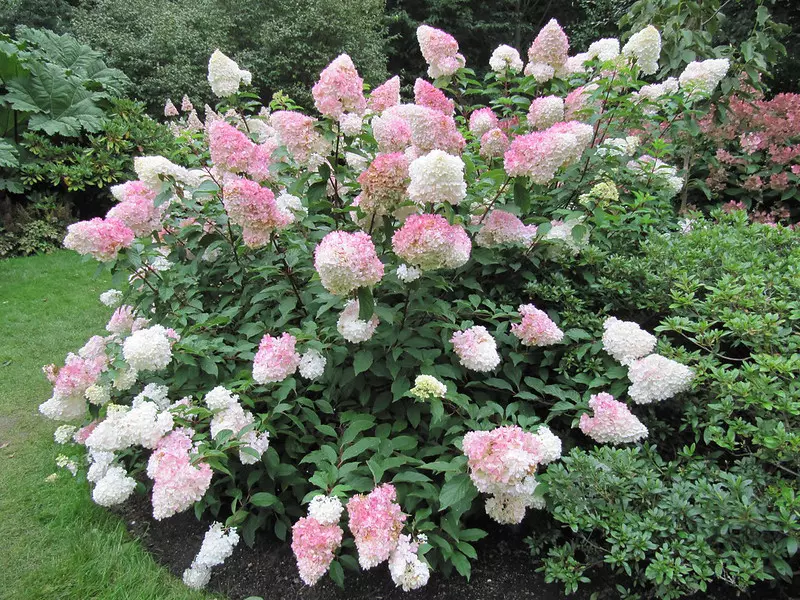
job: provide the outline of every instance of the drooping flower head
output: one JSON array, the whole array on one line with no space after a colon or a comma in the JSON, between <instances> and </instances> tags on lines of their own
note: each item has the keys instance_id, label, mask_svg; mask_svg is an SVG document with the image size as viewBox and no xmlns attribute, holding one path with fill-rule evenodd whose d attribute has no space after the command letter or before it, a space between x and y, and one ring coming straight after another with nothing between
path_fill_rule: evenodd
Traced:
<instances>
[{"instance_id":1,"label":"drooping flower head","mask_svg":"<svg viewBox=\"0 0 800 600\"><path fill-rule=\"evenodd\" d=\"M467 234L461 226L449 224L445 218L440 215L430 214L416 214L408 217L402 227L393 234L392 246L395 253L407 263L418 267L424 271L442 268L458 268L468 261L471 250L471 243Z\"/></svg>"},{"instance_id":2,"label":"drooping flower head","mask_svg":"<svg viewBox=\"0 0 800 600\"><path fill-rule=\"evenodd\" d=\"M491 371L500 363L500 357L497 351L497 343L484 326L474 326L465 330L455 332L450 340L454 347L454 351L459 358L460 362L465 368L480 372Z\"/></svg>"},{"instance_id":3,"label":"drooping flower head","mask_svg":"<svg viewBox=\"0 0 800 600\"><path fill-rule=\"evenodd\" d=\"M526 304L519 307L519 312L522 318L520 323L514 323L511 327L511 331L525 346L547 346L560 342L563 338L564 334L545 312L537 308L532 304Z\"/></svg>"},{"instance_id":4,"label":"drooping flower head","mask_svg":"<svg viewBox=\"0 0 800 600\"><path fill-rule=\"evenodd\" d=\"M421 106L425 106L449 116L452 116L454 112L454 102L446 97L442 91L423 79L417 78L414 86L415 104Z\"/></svg>"},{"instance_id":5,"label":"drooping flower head","mask_svg":"<svg viewBox=\"0 0 800 600\"><path fill-rule=\"evenodd\" d=\"M189 568L183 572L183 581L189 587L195 589L201 589L207 584L210 578L212 568L221 564L232 555L234 549L240 538L235 528L224 528L221 523L214 522L205 535L200 550Z\"/></svg>"},{"instance_id":6,"label":"drooping flower head","mask_svg":"<svg viewBox=\"0 0 800 600\"><path fill-rule=\"evenodd\" d=\"M657 343L655 336L645 331L635 322L620 320L614 317L609 317L604 323L604 333L602 339L604 350L623 365L629 365L635 360L645 356L651 352Z\"/></svg>"},{"instance_id":7,"label":"drooping flower head","mask_svg":"<svg viewBox=\"0 0 800 600\"><path fill-rule=\"evenodd\" d=\"M337 330L346 341L353 343L361 343L369 340L374 334L376 329L380 322L377 315L373 314L369 320L363 320L359 317L360 309L359 301L354 299L347 302L337 322Z\"/></svg>"},{"instance_id":8,"label":"drooping flower head","mask_svg":"<svg viewBox=\"0 0 800 600\"><path fill-rule=\"evenodd\" d=\"M622 49L622 55L634 60L636 64L641 70L644 75L653 75L658 69L658 62L661 51L661 37L659 32L654 26L650 25L632 36Z\"/></svg>"},{"instance_id":9,"label":"drooping flower head","mask_svg":"<svg viewBox=\"0 0 800 600\"><path fill-rule=\"evenodd\" d=\"M536 225L526 225L517 217L510 212L498 209L493 209L483 219L483 223L475 238L475 242L479 246L489 248L507 244L521 244L528 245L536 235L537 231Z\"/></svg>"},{"instance_id":10,"label":"drooping flower head","mask_svg":"<svg viewBox=\"0 0 800 600\"><path fill-rule=\"evenodd\" d=\"M569 42L566 35L556 19L551 19L540 31L528 50L528 58L531 63L547 64L557 70L565 64L568 58L569 46Z\"/></svg>"},{"instance_id":11,"label":"drooping flower head","mask_svg":"<svg viewBox=\"0 0 800 600\"><path fill-rule=\"evenodd\" d=\"M635 442L647 436L648 430L635 415L633 415L625 404L616 400L608 392L592 395L589 401L589 406L595 414L590 417L588 413L581 415L579 426L582 432L599 443L623 444Z\"/></svg>"},{"instance_id":12,"label":"drooping flower head","mask_svg":"<svg viewBox=\"0 0 800 600\"><path fill-rule=\"evenodd\" d=\"M628 377L632 384L628 391L629 396L636 404L647 404L668 399L689 389L694 376L692 369L680 363L657 354L652 354L633 362L629 368Z\"/></svg>"},{"instance_id":13,"label":"drooping flower head","mask_svg":"<svg viewBox=\"0 0 800 600\"><path fill-rule=\"evenodd\" d=\"M294 374L300 363L300 354L295 350L296 344L296 338L290 334L285 332L278 338L266 334L262 339L257 353L254 358L253 377L256 382L261 384L281 381Z\"/></svg>"},{"instance_id":14,"label":"drooping flower head","mask_svg":"<svg viewBox=\"0 0 800 600\"><path fill-rule=\"evenodd\" d=\"M420 205L428 203L447 202L453 205L459 204L466 196L466 184L464 180L464 163L459 157L450 155L440 150L434 150L429 153L414 160L409 168L410 183L408 187L408 194L411 200Z\"/></svg>"},{"instance_id":15,"label":"drooping flower head","mask_svg":"<svg viewBox=\"0 0 800 600\"><path fill-rule=\"evenodd\" d=\"M251 83L251 72L240 69L237 63L225 55L217 49L211 55L208 66L208 80L214 94L221 99L232 95L238 92L239 87L242 82L248 85Z\"/></svg>"},{"instance_id":16,"label":"drooping flower head","mask_svg":"<svg viewBox=\"0 0 800 600\"><path fill-rule=\"evenodd\" d=\"M291 546L296 559L300 577L306 585L314 585L327 571L334 558L334 554L341 544L343 535L343 531L338 524L323 524L311 516L299 518L292 528L292 541Z\"/></svg>"},{"instance_id":17,"label":"drooping flower head","mask_svg":"<svg viewBox=\"0 0 800 600\"><path fill-rule=\"evenodd\" d=\"M387 483L376 487L366 496L361 494L351 497L347 504L349 527L354 536L360 565L365 569L371 568L388 559L392 551L397 544L406 517L396 500L396 491L393 485Z\"/></svg>"},{"instance_id":18,"label":"drooping flower head","mask_svg":"<svg viewBox=\"0 0 800 600\"><path fill-rule=\"evenodd\" d=\"M394 76L373 90L367 102L367 107L375 113L380 113L392 106L400 104L400 80L399 76Z\"/></svg>"},{"instance_id":19,"label":"drooping flower head","mask_svg":"<svg viewBox=\"0 0 800 600\"><path fill-rule=\"evenodd\" d=\"M499 45L493 52L490 58L489 64L492 71L499 73L503 73L507 70L515 74L520 72L523 68L523 64L519 52L513 47L506 45Z\"/></svg>"},{"instance_id":20,"label":"drooping flower head","mask_svg":"<svg viewBox=\"0 0 800 600\"><path fill-rule=\"evenodd\" d=\"M114 217L103 219L97 217L87 221L83 221L70 225L67 229L67 234L64 240L64 247L75 251L82 255L90 255L98 261L106 262L114 259L120 250L130 247L136 234L121 220Z\"/></svg>"},{"instance_id":21,"label":"drooping flower head","mask_svg":"<svg viewBox=\"0 0 800 600\"><path fill-rule=\"evenodd\" d=\"M319 81L313 86L312 93L316 107L323 115L338 120L345 113L363 114L367 106L367 102L363 94L363 80L359 75L350 57L346 54L342 54L331 62L321 73Z\"/></svg>"},{"instance_id":22,"label":"drooping flower head","mask_svg":"<svg viewBox=\"0 0 800 600\"><path fill-rule=\"evenodd\" d=\"M397 545L389 557L389 569L393 582L405 592L421 588L428 582L430 574L429 566L417 556L418 544L410 539L410 535L404 534L399 537Z\"/></svg>"},{"instance_id":23,"label":"drooping flower head","mask_svg":"<svg viewBox=\"0 0 800 600\"><path fill-rule=\"evenodd\" d=\"M458 53L458 42L450 35L445 32L426 25L420 25L416 33L423 57L428 64L428 76L434 79L441 77L449 77L465 64L464 57Z\"/></svg>"},{"instance_id":24,"label":"drooping flower head","mask_svg":"<svg viewBox=\"0 0 800 600\"><path fill-rule=\"evenodd\" d=\"M314 252L314 264L324 287L333 294L344 296L360 287L370 287L376 284L383 278L384 266L378 257L371 237L364 232L351 233L342 231L334 231L327 234L317 246Z\"/></svg>"}]
</instances>

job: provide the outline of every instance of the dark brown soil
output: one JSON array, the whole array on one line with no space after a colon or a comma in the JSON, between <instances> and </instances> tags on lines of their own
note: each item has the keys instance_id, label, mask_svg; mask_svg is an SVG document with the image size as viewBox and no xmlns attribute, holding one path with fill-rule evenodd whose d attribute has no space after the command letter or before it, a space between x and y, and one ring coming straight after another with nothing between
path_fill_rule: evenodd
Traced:
<instances>
[{"instance_id":1,"label":"dark brown soil","mask_svg":"<svg viewBox=\"0 0 800 600\"><path fill-rule=\"evenodd\" d=\"M260 596L268 600L387 600L403 598L407 600L482 600L486 599L523 600L560 600L566 598L558 586L545 583L541 574L535 572L534 565L524 539L526 533L523 529L504 528L475 543L480 560L474 561L470 582L457 575L446 578L437 573L432 574L428 585L417 591L407 593L395 588L385 564L361 573L345 572L345 590L341 590L326 576L313 587L305 586L297 575L296 563L288 543L259 542L251 549L241 542L231 557L220 567L215 568L208 589L225 595L232 600L241 600L250 596ZM196 521L191 510L158 523L151 518L148 500L138 496L124 505L121 513L130 532L141 541L157 560L179 577L190 564L199 549L208 524ZM581 600L582 595L572 595L570 599Z\"/></svg>"}]
</instances>

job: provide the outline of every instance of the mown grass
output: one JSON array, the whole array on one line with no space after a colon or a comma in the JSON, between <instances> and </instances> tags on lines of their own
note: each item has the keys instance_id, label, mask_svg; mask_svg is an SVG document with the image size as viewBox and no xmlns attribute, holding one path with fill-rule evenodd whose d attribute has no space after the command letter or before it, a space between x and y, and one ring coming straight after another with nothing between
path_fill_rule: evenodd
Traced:
<instances>
[{"instance_id":1,"label":"mown grass","mask_svg":"<svg viewBox=\"0 0 800 600\"><path fill-rule=\"evenodd\" d=\"M54 459L58 453L51 436L57 424L38 415L37 406L49 397L50 388L40 369L45 363L61 363L68 352L79 349L92 334L101 334L110 310L100 304L97 296L111 285L106 276L95 278L95 263L83 263L75 253L63 251L53 255L0 261L0 598L18 600L39 599L174 600L210 598L214 596L191 592L159 565L126 532L120 519L90 502L88 486L62 471L53 483L45 479L56 470Z\"/></svg>"}]
</instances>

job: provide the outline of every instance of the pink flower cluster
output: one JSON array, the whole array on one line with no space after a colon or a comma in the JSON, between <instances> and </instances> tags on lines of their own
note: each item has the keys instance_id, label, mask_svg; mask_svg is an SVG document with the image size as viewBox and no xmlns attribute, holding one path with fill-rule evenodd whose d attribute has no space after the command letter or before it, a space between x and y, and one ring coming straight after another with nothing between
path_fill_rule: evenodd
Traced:
<instances>
[{"instance_id":1,"label":"pink flower cluster","mask_svg":"<svg viewBox=\"0 0 800 600\"><path fill-rule=\"evenodd\" d=\"M300 363L300 354L295 350L296 344L296 338L290 334L285 332L279 337L274 337L270 335L266 335L262 338L259 349L254 358L253 377L256 382L262 384L270 382L279 382L294 374Z\"/></svg>"},{"instance_id":2,"label":"pink flower cluster","mask_svg":"<svg viewBox=\"0 0 800 600\"><path fill-rule=\"evenodd\" d=\"M133 231L134 235L139 236L148 234L161 228L161 221L165 206L155 207L156 192L140 181L133 180L112 188L112 194L121 201L109 210L106 217L120 220Z\"/></svg>"},{"instance_id":3,"label":"pink flower cluster","mask_svg":"<svg viewBox=\"0 0 800 600\"><path fill-rule=\"evenodd\" d=\"M363 232L352 233L340 231L334 231L327 234L316 247L314 254L314 264L324 287L333 294L344 296L360 287L369 287L378 283L383 277L384 267L377 255L373 242L369 235Z\"/></svg>"},{"instance_id":4,"label":"pink flower cluster","mask_svg":"<svg viewBox=\"0 0 800 600\"><path fill-rule=\"evenodd\" d=\"M471 250L471 243L469 237L462 227L455 225L450 225L446 219L440 215L430 214L415 214L408 217L403 226L392 236L392 246L395 253L407 263L423 270L433 270L441 268L458 268L468 261Z\"/></svg>"},{"instance_id":5,"label":"pink flower cluster","mask_svg":"<svg viewBox=\"0 0 800 600\"><path fill-rule=\"evenodd\" d=\"M440 112L451 117L454 112L454 102L446 97L442 91L423 79L417 78L414 86L415 104L427 107Z\"/></svg>"},{"instance_id":6,"label":"pink flower cluster","mask_svg":"<svg viewBox=\"0 0 800 600\"><path fill-rule=\"evenodd\" d=\"M588 413L581 415L579 426L582 432L599 443L623 444L635 442L646 437L648 433L647 429L636 416L632 414L627 406L622 402L615 400L613 396L607 393L592 395L589 401L589 406L595 414L590 417Z\"/></svg>"},{"instance_id":7,"label":"pink flower cluster","mask_svg":"<svg viewBox=\"0 0 800 600\"><path fill-rule=\"evenodd\" d=\"M373 90L367 102L368 109L376 113L380 113L392 106L400 104L400 81L399 76L394 76Z\"/></svg>"},{"instance_id":8,"label":"pink flower cluster","mask_svg":"<svg viewBox=\"0 0 800 600\"><path fill-rule=\"evenodd\" d=\"M296 558L300 577L305 584L314 585L327 571L334 558L334 554L341 544L344 532L338 524L323 524L313 517L301 517L292 528L292 541L291 546Z\"/></svg>"},{"instance_id":9,"label":"pink flower cluster","mask_svg":"<svg viewBox=\"0 0 800 600\"><path fill-rule=\"evenodd\" d=\"M489 248L505 244L529 244L536 235L538 228L534 225L526 225L517 217L510 212L498 209L493 209L483 219L483 225L475 237L475 241L478 246Z\"/></svg>"},{"instance_id":10,"label":"pink flower cluster","mask_svg":"<svg viewBox=\"0 0 800 600\"><path fill-rule=\"evenodd\" d=\"M271 178L269 168L272 163L272 155L277 148L276 140L269 138L264 144L257 144L253 142L240 130L223 120L217 120L210 124L208 128L210 155L215 167L234 173L245 173L260 181Z\"/></svg>"},{"instance_id":11,"label":"pink flower cluster","mask_svg":"<svg viewBox=\"0 0 800 600\"><path fill-rule=\"evenodd\" d=\"M395 210L407 197L406 191L409 173L409 161L403 153L398 152L394 153L379 153L370 164L367 169L360 174L358 181L362 189L359 205L366 213L373 213L379 216L388 214Z\"/></svg>"},{"instance_id":12,"label":"pink flower cluster","mask_svg":"<svg viewBox=\"0 0 800 600\"><path fill-rule=\"evenodd\" d=\"M158 443L148 462L147 473L154 482L152 494L153 513L154 519L161 520L184 510L201 499L209 487L213 473L211 467L206 463L201 461L195 465L191 465L191 454L194 448L192 440L194 433L191 429L176 429L161 439Z\"/></svg>"},{"instance_id":13,"label":"pink flower cluster","mask_svg":"<svg viewBox=\"0 0 800 600\"><path fill-rule=\"evenodd\" d=\"M564 123L558 123L543 131L534 132L515 138L505 154L505 169L509 176L528 176L537 184L547 184L553 179L557 170L573 161L577 160L591 141L593 130L591 126L572 121Z\"/></svg>"},{"instance_id":14,"label":"pink flower cluster","mask_svg":"<svg viewBox=\"0 0 800 600\"><path fill-rule=\"evenodd\" d=\"M450 154L460 154L466 143L458 129L452 116L425 106L402 104L389 108L379 117L372 121L373 133L381 152L403 151L410 145L415 146L419 155L438 149L442 150Z\"/></svg>"},{"instance_id":15,"label":"pink flower cluster","mask_svg":"<svg viewBox=\"0 0 800 600\"><path fill-rule=\"evenodd\" d=\"M49 365L43 369L46 376L53 385L52 397L47 401L41 404L39 408L40 413L51 419L66 421L83 417L86 412L87 405L84 395L87 389L96 383L100 375L106 368L108 360L105 353L97 353L95 355L83 357L71 353L67 356L64 367L58 368L54 365Z\"/></svg>"},{"instance_id":16,"label":"pink flower cluster","mask_svg":"<svg viewBox=\"0 0 800 600\"><path fill-rule=\"evenodd\" d=\"M529 124L534 128L540 130L545 129L564 119L564 101L561 97L552 95L535 98L532 102L527 117Z\"/></svg>"},{"instance_id":17,"label":"pink flower cluster","mask_svg":"<svg viewBox=\"0 0 800 600\"><path fill-rule=\"evenodd\" d=\"M528 50L528 58L530 62L525 73L529 74L529 66L532 70L533 65L546 65L557 71L567 63L569 48L569 40L556 19L551 19L540 31Z\"/></svg>"},{"instance_id":18,"label":"pink flower cluster","mask_svg":"<svg viewBox=\"0 0 800 600\"><path fill-rule=\"evenodd\" d=\"M99 261L106 262L114 259L120 250L130 247L135 237L134 232L120 219L111 217L103 219L97 217L87 221L83 221L70 225L67 229L67 234L64 240L64 247L75 251L82 255L90 255Z\"/></svg>"},{"instance_id":19,"label":"pink flower cluster","mask_svg":"<svg viewBox=\"0 0 800 600\"><path fill-rule=\"evenodd\" d=\"M457 70L465 65L465 59L458 51L458 42L450 35L445 32L426 25L421 25L416 32L417 37L423 57L428 64L428 74L430 78L448 77L454 74Z\"/></svg>"},{"instance_id":20,"label":"pink flower cluster","mask_svg":"<svg viewBox=\"0 0 800 600\"><path fill-rule=\"evenodd\" d=\"M525 346L548 346L559 342L563 339L564 335L563 331L553 322L545 312L537 308L532 304L526 304L519 307L519 312L522 317L521 322L512 324L511 331Z\"/></svg>"},{"instance_id":21,"label":"pink flower cluster","mask_svg":"<svg viewBox=\"0 0 800 600\"><path fill-rule=\"evenodd\" d=\"M315 119L295 111L275 111L270 116L270 124L277 132L280 142L285 145L289 153L298 163L306 165L318 160L317 156L326 154L328 146L324 139L314 128Z\"/></svg>"},{"instance_id":22,"label":"pink flower cluster","mask_svg":"<svg viewBox=\"0 0 800 600\"><path fill-rule=\"evenodd\" d=\"M480 155L488 159L497 158L502 157L508 148L510 143L506 134L499 128L494 128L485 133L481 138L480 145Z\"/></svg>"},{"instance_id":23,"label":"pink flower cluster","mask_svg":"<svg viewBox=\"0 0 800 600\"><path fill-rule=\"evenodd\" d=\"M474 326L465 330L455 332L450 340L454 347L454 351L459 358L461 364L468 369L480 372L492 371L500 362L500 357L497 351L497 345L495 340L488 332L484 326Z\"/></svg>"},{"instance_id":24,"label":"pink flower cluster","mask_svg":"<svg viewBox=\"0 0 800 600\"><path fill-rule=\"evenodd\" d=\"M342 54L331 62L321 73L319 81L313 86L312 93L316 107L323 115L337 120L345 113L363 114L367 106L367 102L363 94L363 80L359 75L350 57L346 54Z\"/></svg>"},{"instance_id":25,"label":"pink flower cluster","mask_svg":"<svg viewBox=\"0 0 800 600\"><path fill-rule=\"evenodd\" d=\"M276 202L273 192L268 188L260 186L257 182L247 179L234 177L227 180L223 187L223 202L229 218L232 223L241 226L244 240L247 245L254 247L260 247L268 244L270 234L275 230L289 225L293 219L289 213L280 210Z\"/></svg>"},{"instance_id":26,"label":"pink flower cluster","mask_svg":"<svg viewBox=\"0 0 800 600\"><path fill-rule=\"evenodd\" d=\"M486 107L473 111L470 116L469 123L469 131L479 138L489 131L499 127L499 121L493 110L489 107Z\"/></svg>"},{"instance_id":27,"label":"pink flower cluster","mask_svg":"<svg viewBox=\"0 0 800 600\"><path fill-rule=\"evenodd\" d=\"M349 527L354 536L360 565L365 569L371 568L388 559L392 551L396 546L406 517L396 499L396 490L393 485L387 483L376 487L366 496L361 494L351 497L347 504L347 510L349 518Z\"/></svg>"}]
</instances>

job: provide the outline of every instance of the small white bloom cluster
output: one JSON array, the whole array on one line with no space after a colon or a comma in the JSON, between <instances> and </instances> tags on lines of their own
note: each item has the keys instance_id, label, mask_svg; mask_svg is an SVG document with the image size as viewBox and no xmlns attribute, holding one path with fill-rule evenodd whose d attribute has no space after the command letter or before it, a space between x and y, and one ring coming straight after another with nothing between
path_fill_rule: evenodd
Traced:
<instances>
[{"instance_id":1,"label":"small white bloom cluster","mask_svg":"<svg viewBox=\"0 0 800 600\"><path fill-rule=\"evenodd\" d=\"M627 57L634 59L637 65L641 70L644 75L653 75L658 69L658 61L661 51L661 37L659 31L651 25L650 25L632 36L622 49L622 54Z\"/></svg>"},{"instance_id":2,"label":"small white bloom cluster","mask_svg":"<svg viewBox=\"0 0 800 600\"><path fill-rule=\"evenodd\" d=\"M345 160L347 165L356 171L360 173L367 169L371 161L366 157L360 155L353 152L345 152Z\"/></svg>"},{"instance_id":3,"label":"small white bloom cluster","mask_svg":"<svg viewBox=\"0 0 800 600\"><path fill-rule=\"evenodd\" d=\"M211 55L208 66L208 73L207 77L213 93L220 98L224 98L237 93L241 82L250 85L252 77L249 71L240 69L237 63L225 55L217 48Z\"/></svg>"},{"instance_id":4,"label":"small white bloom cluster","mask_svg":"<svg viewBox=\"0 0 800 600\"><path fill-rule=\"evenodd\" d=\"M77 476L77 464L75 460L70 458L65 455L61 454L56 457L56 463L59 468L63 468L69 471L73 476Z\"/></svg>"},{"instance_id":5,"label":"small white bloom cluster","mask_svg":"<svg viewBox=\"0 0 800 600\"><path fill-rule=\"evenodd\" d=\"M276 197L276 204L281 212L290 216L291 218L291 222L294 222L299 215L302 218L308 215L308 209L304 207L300 198L289 193L284 190Z\"/></svg>"},{"instance_id":6,"label":"small white bloom cluster","mask_svg":"<svg viewBox=\"0 0 800 600\"><path fill-rule=\"evenodd\" d=\"M410 283L417 280L421 276L422 272L418 267L402 264L397 267L396 273L399 280L405 283Z\"/></svg>"},{"instance_id":7,"label":"small white bloom cluster","mask_svg":"<svg viewBox=\"0 0 800 600\"><path fill-rule=\"evenodd\" d=\"M150 383L145 386L141 393L134 398L134 404L137 400L142 401L149 399L154 402L160 410L166 409L170 404L168 397L169 390L167 386L153 383Z\"/></svg>"},{"instance_id":8,"label":"small white bloom cluster","mask_svg":"<svg viewBox=\"0 0 800 600\"><path fill-rule=\"evenodd\" d=\"M339 523L344 507L340 499L334 496L318 495L313 498L310 503L308 509L308 515L323 525L334 525Z\"/></svg>"},{"instance_id":9,"label":"small white bloom cluster","mask_svg":"<svg viewBox=\"0 0 800 600\"><path fill-rule=\"evenodd\" d=\"M339 118L339 122L342 134L349 137L360 135L363 125L363 118L359 115L355 113L345 113Z\"/></svg>"},{"instance_id":10,"label":"small white bloom cluster","mask_svg":"<svg viewBox=\"0 0 800 600\"><path fill-rule=\"evenodd\" d=\"M544 237L544 240L560 242L573 254L577 254L588 244L589 238L588 229L579 241L575 239L572 232L575 226L582 223L584 217L577 217L579 218L569 219L563 222L554 222L550 229Z\"/></svg>"},{"instance_id":11,"label":"small white bloom cluster","mask_svg":"<svg viewBox=\"0 0 800 600\"><path fill-rule=\"evenodd\" d=\"M134 158L134 170L141 181L150 188L156 191L162 191L168 186L162 177L172 177L178 182L188 187L197 187L201 183L202 171L191 171L174 163L162 156L144 156Z\"/></svg>"},{"instance_id":12,"label":"small white bloom cluster","mask_svg":"<svg viewBox=\"0 0 800 600\"><path fill-rule=\"evenodd\" d=\"M62 444L70 443L74 434L77 430L76 426L68 425L61 425L55 430L54 435L54 439L57 444Z\"/></svg>"},{"instance_id":13,"label":"small white bloom cluster","mask_svg":"<svg viewBox=\"0 0 800 600\"><path fill-rule=\"evenodd\" d=\"M614 317L608 317L603 324L604 330L602 340L604 350L617 361L626 366L630 365L633 361L651 353L657 342L656 337L644 330L635 322L620 320Z\"/></svg>"},{"instance_id":14,"label":"small white bloom cluster","mask_svg":"<svg viewBox=\"0 0 800 600\"><path fill-rule=\"evenodd\" d=\"M359 304L357 300L349 300L341 314L337 322L337 331L348 341L352 343L359 343L367 341L372 337L379 323L378 317L375 314L369 321L359 320Z\"/></svg>"},{"instance_id":15,"label":"small white bloom cluster","mask_svg":"<svg viewBox=\"0 0 800 600\"><path fill-rule=\"evenodd\" d=\"M129 368L117 370L115 378L113 382L113 387L118 390L125 391L131 388L136 383L138 376L137 370L129 366ZM98 395L97 398L104 398ZM93 402L97 404L101 402ZM87 398L91 401L91 398Z\"/></svg>"},{"instance_id":16,"label":"small white bloom cluster","mask_svg":"<svg viewBox=\"0 0 800 600\"><path fill-rule=\"evenodd\" d=\"M541 425L536 432L542 444L542 455L540 459L541 464L548 464L560 458L562 454L562 441L545 425Z\"/></svg>"},{"instance_id":17,"label":"small white bloom cluster","mask_svg":"<svg viewBox=\"0 0 800 600\"><path fill-rule=\"evenodd\" d=\"M120 504L127 500L133 492L136 486L136 481L128 475L124 468L120 466L110 466L106 471L104 475L96 484L92 494L93 501L101 506L108 507Z\"/></svg>"},{"instance_id":18,"label":"small white bloom cluster","mask_svg":"<svg viewBox=\"0 0 800 600\"><path fill-rule=\"evenodd\" d=\"M684 181L683 177L679 176L676 168L660 160L649 155L643 155L637 159L630 161L627 165L640 180L656 186L661 186L674 196L680 192L684 185Z\"/></svg>"},{"instance_id":19,"label":"small white bloom cluster","mask_svg":"<svg viewBox=\"0 0 800 600\"><path fill-rule=\"evenodd\" d=\"M632 384L628 391L629 396L636 404L647 404L668 399L689 389L694 376L692 369L680 363L657 354L651 354L643 358L635 361L629 368L628 376Z\"/></svg>"},{"instance_id":20,"label":"small white bloom cluster","mask_svg":"<svg viewBox=\"0 0 800 600\"><path fill-rule=\"evenodd\" d=\"M314 349L309 349L301 355L300 361L298 366L300 374L304 379L313 380L318 378L323 375L327 360L321 353Z\"/></svg>"},{"instance_id":21,"label":"small white bloom cluster","mask_svg":"<svg viewBox=\"0 0 800 600\"><path fill-rule=\"evenodd\" d=\"M112 452L99 451L90 449L88 454L89 464L89 468L87 474L87 480L92 483L97 483L104 477L115 458L115 454Z\"/></svg>"},{"instance_id":22,"label":"small white bloom cluster","mask_svg":"<svg viewBox=\"0 0 800 600\"><path fill-rule=\"evenodd\" d=\"M664 96L670 94L674 94L678 92L679 86L678 80L672 76L659 83L645 85L636 92L633 95L635 99L640 99L642 98L654 102Z\"/></svg>"},{"instance_id":23,"label":"small white bloom cluster","mask_svg":"<svg viewBox=\"0 0 800 600\"><path fill-rule=\"evenodd\" d=\"M151 327L137 331L123 341L123 356L128 364L137 371L157 371L163 369L171 362L172 356L171 342L164 327L159 325L155 325Z\"/></svg>"},{"instance_id":24,"label":"small white bloom cluster","mask_svg":"<svg viewBox=\"0 0 800 600\"><path fill-rule=\"evenodd\" d=\"M460 157L450 155L441 150L434 150L429 153L414 160L409 167L410 183L408 187L408 194L411 200L420 206L428 203L447 202L453 205L458 205L466 196L466 185L464 179L464 164Z\"/></svg>"},{"instance_id":25,"label":"small white bloom cluster","mask_svg":"<svg viewBox=\"0 0 800 600\"><path fill-rule=\"evenodd\" d=\"M99 298L101 303L106 306L110 308L116 308L121 304L123 296L123 292L115 289L110 289L101 294Z\"/></svg>"},{"instance_id":26,"label":"small white bloom cluster","mask_svg":"<svg viewBox=\"0 0 800 600\"><path fill-rule=\"evenodd\" d=\"M590 45L586 53L589 59L596 58L603 62L612 60L618 57L620 53L620 44L618 39L614 38L602 38L590 44Z\"/></svg>"},{"instance_id":27,"label":"small white bloom cluster","mask_svg":"<svg viewBox=\"0 0 800 600\"><path fill-rule=\"evenodd\" d=\"M499 494L491 496L486 499L485 508L487 515L498 523L511 525L521 523L528 508L541 509L545 506L543 498L532 495L539 483L533 477L529 477L532 484L530 489L531 495L515 495Z\"/></svg>"},{"instance_id":28,"label":"small white bloom cluster","mask_svg":"<svg viewBox=\"0 0 800 600\"><path fill-rule=\"evenodd\" d=\"M434 377L429 375L420 375L416 377L414 386L410 391L411 394L420 399L424 400L428 400L432 398L444 398L447 392L446 385Z\"/></svg>"},{"instance_id":29,"label":"small white bloom cluster","mask_svg":"<svg viewBox=\"0 0 800 600\"><path fill-rule=\"evenodd\" d=\"M402 533L398 539L397 545L390 555L388 565L393 582L405 592L421 588L428 583L430 573L429 566L417 556L418 544L412 541L410 536Z\"/></svg>"},{"instance_id":30,"label":"small white bloom cluster","mask_svg":"<svg viewBox=\"0 0 800 600\"><path fill-rule=\"evenodd\" d=\"M174 423L172 414L168 411L160 411L155 402L139 399L134 401L131 407L108 404L106 419L99 423L86 440L86 446L92 450L111 452L122 450L137 445L152 449L165 434L172 430Z\"/></svg>"},{"instance_id":31,"label":"small white bloom cluster","mask_svg":"<svg viewBox=\"0 0 800 600\"><path fill-rule=\"evenodd\" d=\"M637 136L627 136L623 138L611 138L604 140L602 144L598 148L596 153L600 156L632 156L640 145L640 138Z\"/></svg>"},{"instance_id":32,"label":"small white bloom cluster","mask_svg":"<svg viewBox=\"0 0 800 600\"><path fill-rule=\"evenodd\" d=\"M229 430L233 432L233 436L237 436L242 429L255 421L253 414L249 411L245 411L239 401L239 396L232 393L223 386L217 386L206 394L205 401L207 407L216 412L210 423L210 431L212 438L216 438L223 430ZM250 430L239 438L243 448L250 448L258 455L257 457L240 449L239 457L242 464L253 464L257 462L269 446L269 433Z\"/></svg>"},{"instance_id":33,"label":"small white bloom cluster","mask_svg":"<svg viewBox=\"0 0 800 600\"><path fill-rule=\"evenodd\" d=\"M455 352L459 358L461 365L468 369L480 372L485 372L493 370L499 364L501 359L497 349L497 343L484 326L474 326L466 330L456 332L451 339Z\"/></svg>"},{"instance_id":34,"label":"small white bloom cluster","mask_svg":"<svg viewBox=\"0 0 800 600\"><path fill-rule=\"evenodd\" d=\"M497 47L493 52L489 61L490 68L495 72L502 73L507 70L513 73L519 73L523 68L523 63L519 52L514 48L505 44Z\"/></svg>"},{"instance_id":35,"label":"small white bloom cluster","mask_svg":"<svg viewBox=\"0 0 800 600\"><path fill-rule=\"evenodd\" d=\"M730 67L730 61L726 58L721 59L712 59L701 61L694 61L688 64L679 77L680 86L690 92L697 92L704 95L710 95L714 91L721 81L727 74Z\"/></svg>"},{"instance_id":36,"label":"small white bloom cluster","mask_svg":"<svg viewBox=\"0 0 800 600\"><path fill-rule=\"evenodd\" d=\"M230 557L240 538L235 528L226 529L219 523L215 522L206 533L199 552L188 569L183 572L183 582L192 589L201 589L206 586L210 579L212 568L221 564Z\"/></svg>"}]
</instances>

